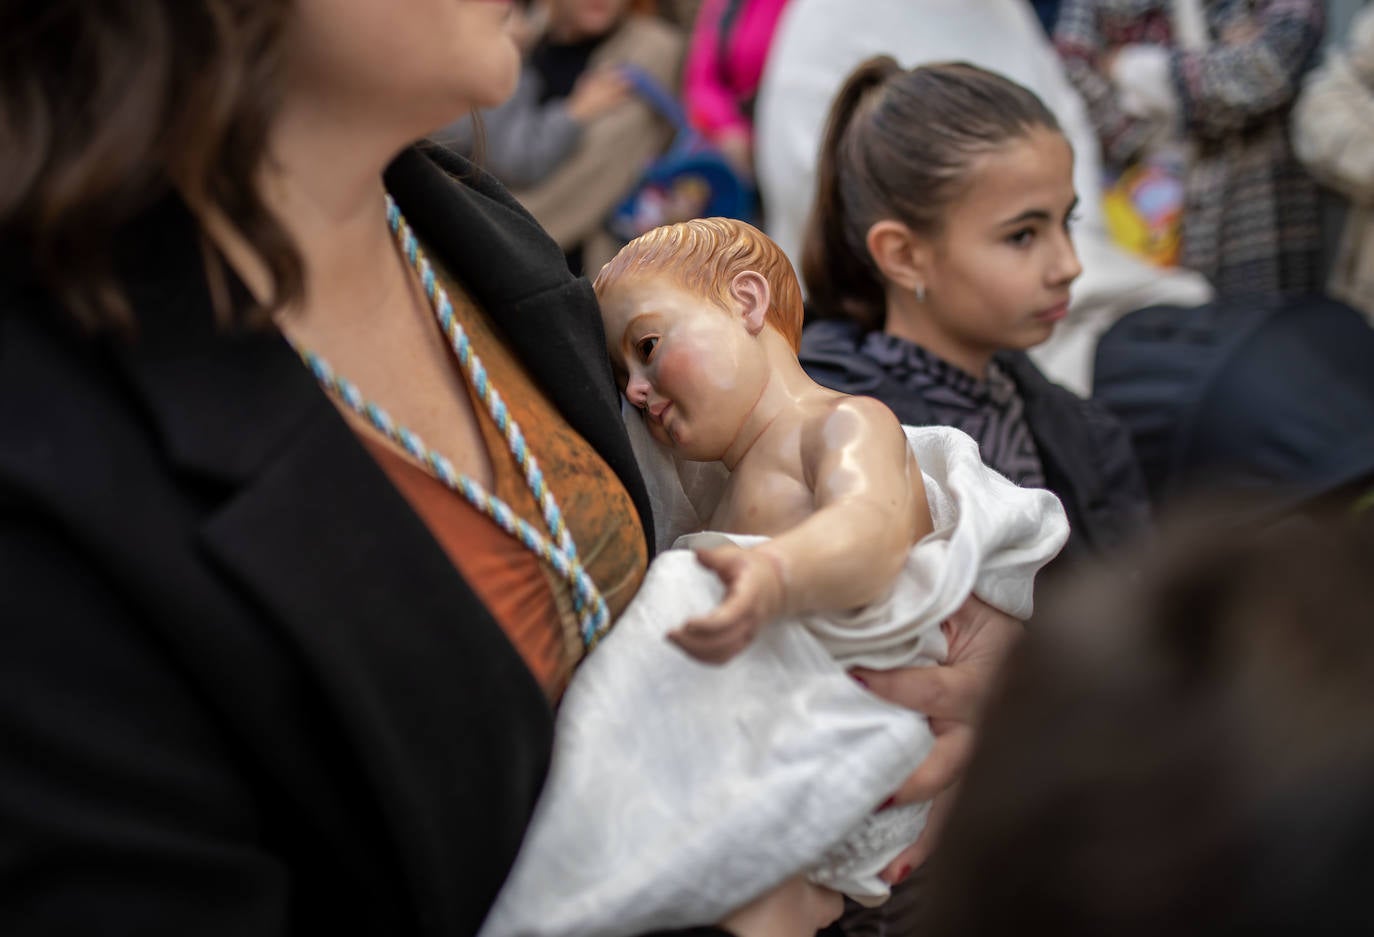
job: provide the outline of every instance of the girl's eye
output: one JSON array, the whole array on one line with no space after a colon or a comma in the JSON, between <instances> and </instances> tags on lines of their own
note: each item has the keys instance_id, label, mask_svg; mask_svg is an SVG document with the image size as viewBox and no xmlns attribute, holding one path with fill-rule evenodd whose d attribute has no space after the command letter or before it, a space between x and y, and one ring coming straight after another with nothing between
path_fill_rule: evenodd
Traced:
<instances>
[{"instance_id":1,"label":"girl's eye","mask_svg":"<svg viewBox=\"0 0 1374 937\"><path fill-rule=\"evenodd\" d=\"M1031 228L1024 228L1013 233L1007 237L1007 242L1016 247L1024 247L1029 245L1033 240L1035 236L1035 231Z\"/></svg>"},{"instance_id":2,"label":"girl's eye","mask_svg":"<svg viewBox=\"0 0 1374 937\"><path fill-rule=\"evenodd\" d=\"M636 349L639 354L642 361L646 363L650 360L659 340L657 337L647 337L640 340L636 345Z\"/></svg>"},{"instance_id":3,"label":"girl's eye","mask_svg":"<svg viewBox=\"0 0 1374 937\"><path fill-rule=\"evenodd\" d=\"M1064 221L1064 229L1067 231L1071 231L1073 227L1077 224L1081 217L1077 211L1067 216Z\"/></svg>"}]
</instances>

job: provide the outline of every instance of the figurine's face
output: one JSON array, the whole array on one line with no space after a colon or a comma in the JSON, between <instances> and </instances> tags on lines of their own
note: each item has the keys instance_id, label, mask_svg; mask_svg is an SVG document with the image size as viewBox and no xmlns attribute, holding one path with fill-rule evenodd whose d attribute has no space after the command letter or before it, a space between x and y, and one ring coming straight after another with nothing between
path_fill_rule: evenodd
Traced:
<instances>
[{"instance_id":1,"label":"figurine's face","mask_svg":"<svg viewBox=\"0 0 1374 937\"><path fill-rule=\"evenodd\" d=\"M763 346L742 317L702 296L683 289L667 276L624 279L600 297L608 350L621 389L630 403L641 410L652 437L692 461L718 461L736 438L766 385L768 368Z\"/></svg>"}]
</instances>

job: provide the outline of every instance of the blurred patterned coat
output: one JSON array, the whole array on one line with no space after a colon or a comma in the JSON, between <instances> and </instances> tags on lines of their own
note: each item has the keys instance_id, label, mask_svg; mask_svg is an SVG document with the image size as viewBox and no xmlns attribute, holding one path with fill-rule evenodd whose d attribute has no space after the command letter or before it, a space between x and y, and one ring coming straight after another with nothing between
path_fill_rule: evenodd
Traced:
<instances>
[{"instance_id":1,"label":"blurred patterned coat","mask_svg":"<svg viewBox=\"0 0 1374 937\"><path fill-rule=\"evenodd\" d=\"M1186 182L1182 264L1206 275L1221 295L1292 293L1317 289L1320 229L1315 186L1294 156L1288 135L1287 115L1323 33L1323 0L1200 0L1208 36L1207 48L1188 51L1175 42L1171 0L1064 0L1054 37L1069 78L1085 99L1108 165L1120 169L1138 157L1159 127L1126 114L1103 64L1108 54L1129 43L1169 47L1169 77L1178 105L1179 134L1191 144L1193 155Z\"/></svg>"},{"instance_id":2,"label":"blurred patterned coat","mask_svg":"<svg viewBox=\"0 0 1374 937\"><path fill-rule=\"evenodd\" d=\"M1351 24L1345 49L1331 49L1325 62L1308 76L1293 112L1292 131L1296 154L1318 180L1349 199L1344 233L1327 282L1328 293L1362 310L1374 325L1374 4L1360 9Z\"/></svg>"}]
</instances>

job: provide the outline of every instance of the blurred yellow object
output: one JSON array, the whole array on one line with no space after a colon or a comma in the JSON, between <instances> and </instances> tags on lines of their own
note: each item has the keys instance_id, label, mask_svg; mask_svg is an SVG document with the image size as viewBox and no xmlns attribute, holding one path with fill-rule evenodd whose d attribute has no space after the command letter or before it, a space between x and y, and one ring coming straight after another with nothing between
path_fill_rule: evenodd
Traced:
<instances>
[{"instance_id":1,"label":"blurred yellow object","mask_svg":"<svg viewBox=\"0 0 1374 937\"><path fill-rule=\"evenodd\" d=\"M1178 265L1181 245L1181 225L1184 202L1184 188L1180 179L1166 166L1143 161L1128 167L1104 190L1103 207L1107 228L1114 241L1127 250L1154 265L1164 267Z\"/></svg>"}]
</instances>

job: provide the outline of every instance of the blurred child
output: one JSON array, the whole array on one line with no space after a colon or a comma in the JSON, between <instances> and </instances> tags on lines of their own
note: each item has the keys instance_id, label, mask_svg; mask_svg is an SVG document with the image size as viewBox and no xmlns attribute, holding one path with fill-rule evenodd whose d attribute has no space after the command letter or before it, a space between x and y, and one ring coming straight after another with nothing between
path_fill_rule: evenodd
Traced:
<instances>
[{"instance_id":1,"label":"blurred child","mask_svg":"<svg viewBox=\"0 0 1374 937\"><path fill-rule=\"evenodd\" d=\"M679 33L659 17L638 12L632 0L548 0L537 19L536 37L527 53L515 96L499 107L481 112L482 146L478 148L476 128L470 117L435 135L440 143L481 157L482 165L502 181L563 248L573 273L599 269L619 245L603 228L609 213L636 184L646 164L669 142L670 128L632 91L617 66L636 65L670 90L677 87L684 45Z\"/></svg>"},{"instance_id":2,"label":"blurred child","mask_svg":"<svg viewBox=\"0 0 1374 937\"><path fill-rule=\"evenodd\" d=\"M683 81L683 96L688 116L694 126L726 155L738 172L753 178L753 108L773 35L788 0L704 0L694 23Z\"/></svg>"}]
</instances>

